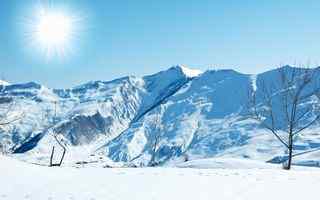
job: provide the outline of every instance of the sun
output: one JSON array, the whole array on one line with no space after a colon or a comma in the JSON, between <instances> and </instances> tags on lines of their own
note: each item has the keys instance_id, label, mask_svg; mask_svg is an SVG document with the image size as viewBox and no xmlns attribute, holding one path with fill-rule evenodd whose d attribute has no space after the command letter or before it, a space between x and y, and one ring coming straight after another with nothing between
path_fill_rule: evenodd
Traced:
<instances>
[{"instance_id":1,"label":"sun","mask_svg":"<svg viewBox=\"0 0 320 200\"><path fill-rule=\"evenodd\" d=\"M72 34L72 30L73 26L72 21L69 17L63 14L59 13L44 13L39 19L38 24L37 22L35 33L35 37L41 45L48 49L53 48L57 49L58 48L63 48L63 46L67 44Z\"/></svg>"},{"instance_id":2,"label":"sun","mask_svg":"<svg viewBox=\"0 0 320 200\"><path fill-rule=\"evenodd\" d=\"M33 36L34 40L45 54L48 59L58 56L59 57L65 57L67 53L71 50L71 44L75 30L75 26L74 19L70 16L65 13L56 11L48 10L43 10L38 14L37 19L34 25Z\"/></svg>"},{"instance_id":3,"label":"sun","mask_svg":"<svg viewBox=\"0 0 320 200\"><path fill-rule=\"evenodd\" d=\"M79 23L81 19L71 14L65 10L61 9L54 8L49 6L38 6L34 11L32 16L25 18L27 28L25 32L27 37L25 37L32 46L32 49L36 49L43 53L48 61L56 57L60 58L64 58L68 55L74 51L74 45L78 35L79 29Z\"/></svg>"}]
</instances>

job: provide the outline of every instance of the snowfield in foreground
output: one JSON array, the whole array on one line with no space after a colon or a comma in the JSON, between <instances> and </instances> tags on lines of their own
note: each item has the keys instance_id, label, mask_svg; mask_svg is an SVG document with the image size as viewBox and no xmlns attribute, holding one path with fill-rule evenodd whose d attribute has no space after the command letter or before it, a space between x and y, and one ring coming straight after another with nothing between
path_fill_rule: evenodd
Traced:
<instances>
[{"instance_id":1,"label":"snowfield in foreground","mask_svg":"<svg viewBox=\"0 0 320 200\"><path fill-rule=\"evenodd\" d=\"M230 162L240 163L243 169L230 169L234 166L230 164L231 168L227 169L206 169L184 168L109 168L95 168L91 167L81 168L64 167L60 168L52 168L24 163L10 158L0 156L0 199L15 200L21 200L25 199L36 200L135 200L176 200L180 199L187 200L210 200L214 199L223 200L268 200L289 199L293 200L310 199L317 199L319 195L318 191L320 180L320 169L299 167L291 171L285 171L280 169L275 165L266 165L266 168L261 169L261 162L255 170L254 167L254 162L249 161L248 165L250 169L244 169L245 161L239 161L231 159ZM207 160L213 167L223 167L223 163L228 163L227 159L218 161L221 165L217 166L215 161ZM199 165L209 167L210 164L205 164L205 160L200 160ZM197 167L197 162L193 160L191 165L185 167Z\"/></svg>"}]
</instances>

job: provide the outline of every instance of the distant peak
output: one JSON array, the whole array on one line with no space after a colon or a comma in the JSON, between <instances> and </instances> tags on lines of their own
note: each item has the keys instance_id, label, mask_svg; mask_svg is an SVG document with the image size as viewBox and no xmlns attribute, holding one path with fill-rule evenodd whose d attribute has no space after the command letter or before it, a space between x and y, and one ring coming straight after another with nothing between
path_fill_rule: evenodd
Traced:
<instances>
[{"instance_id":1,"label":"distant peak","mask_svg":"<svg viewBox=\"0 0 320 200\"><path fill-rule=\"evenodd\" d=\"M4 85L5 86L10 85L8 82L1 80L0 81L0 85Z\"/></svg>"},{"instance_id":2,"label":"distant peak","mask_svg":"<svg viewBox=\"0 0 320 200\"><path fill-rule=\"evenodd\" d=\"M197 69L191 69L182 65L178 65L173 67L176 68L180 69L183 73L184 74L188 77L191 78L198 76L203 73L203 72Z\"/></svg>"}]
</instances>

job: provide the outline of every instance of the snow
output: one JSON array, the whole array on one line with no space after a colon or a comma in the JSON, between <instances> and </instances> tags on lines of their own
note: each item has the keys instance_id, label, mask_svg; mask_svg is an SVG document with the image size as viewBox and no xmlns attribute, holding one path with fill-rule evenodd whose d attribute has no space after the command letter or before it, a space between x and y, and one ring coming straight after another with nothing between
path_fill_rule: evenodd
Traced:
<instances>
[{"instance_id":1,"label":"snow","mask_svg":"<svg viewBox=\"0 0 320 200\"><path fill-rule=\"evenodd\" d=\"M0 81L0 85L4 85L5 86L10 85L7 81L1 80Z\"/></svg>"},{"instance_id":2,"label":"snow","mask_svg":"<svg viewBox=\"0 0 320 200\"><path fill-rule=\"evenodd\" d=\"M203 72L197 69L194 69L188 68L182 65L179 65L179 66L182 70L184 74L188 77L192 78L198 76L203 73Z\"/></svg>"},{"instance_id":3,"label":"snow","mask_svg":"<svg viewBox=\"0 0 320 200\"><path fill-rule=\"evenodd\" d=\"M186 156L199 159L211 157L238 158L248 158L266 162L285 155L284 149L272 134L258 126L257 122L247 118L248 95L251 87L256 93L258 104L263 96L263 79L269 88L277 81L278 70L273 70L260 74L254 75L242 74L232 70L210 70L203 73L178 65L152 75L141 77L128 76L110 81L93 81L68 89L51 89L36 83L12 84L1 88L0 97L4 109L10 105L10 99L14 100L10 114L25 114L23 120L13 123L0 133L0 146L4 146L5 152L9 152L15 147L26 151L15 151L23 154L18 157L29 162L48 163L52 146L57 146L55 139L49 133L54 131L61 133L68 150L66 156L71 165L80 161L98 161L111 159L118 162L129 162L134 159L136 165L142 165L149 162L156 136L160 137L156 153L155 160L165 165L171 161ZM305 135L297 136L295 143L299 144L296 153L315 148L320 148L320 124L305 131ZM320 166L320 152L315 152L302 158L294 157L294 164ZM313 97L308 103L301 104L302 107L319 105L319 98ZM284 88L275 87L277 93ZM53 129L46 130L54 124ZM44 137L39 138L39 134Z\"/></svg>"},{"instance_id":4,"label":"snow","mask_svg":"<svg viewBox=\"0 0 320 200\"><path fill-rule=\"evenodd\" d=\"M257 82L256 84L257 79L257 75L252 75L250 76L252 84L252 88L254 92L257 90Z\"/></svg>"},{"instance_id":5,"label":"snow","mask_svg":"<svg viewBox=\"0 0 320 200\"><path fill-rule=\"evenodd\" d=\"M131 143L136 143L132 135L140 133L143 128L148 141L143 149L139 154L146 155L150 154L150 148L154 142L154 135L161 134L161 139L158 151L156 157L159 161L181 156L182 153L195 154L205 156L213 156L233 146L239 146L245 143L248 137L249 130L242 130L241 127L253 128L247 124L241 125L232 125L239 121L239 116L232 116L232 113L237 113L244 104L247 98L247 87L251 80L246 76L235 72L231 70L224 70L222 71L207 71L186 84L176 93L172 95L164 102L156 108L147 113L137 122L131 123L130 127L111 143L106 145L106 151L109 157L116 161L122 161L126 162L135 157L137 152L133 155L130 154L131 150ZM156 126L161 122L161 131L155 131ZM160 121L154 120L154 116L159 116ZM151 156L140 156L146 158ZM140 161L144 163L147 161Z\"/></svg>"},{"instance_id":6,"label":"snow","mask_svg":"<svg viewBox=\"0 0 320 200\"><path fill-rule=\"evenodd\" d=\"M233 158L212 158L210 159L204 159L194 160L178 164L177 165L178 167L185 168L189 168L210 169L226 169L224 168L231 169L279 169L279 165L265 163L260 161L254 160L245 159Z\"/></svg>"},{"instance_id":7,"label":"snow","mask_svg":"<svg viewBox=\"0 0 320 200\"><path fill-rule=\"evenodd\" d=\"M186 155L199 158L216 157L248 158L263 161L269 161L276 157L285 155L284 149L274 136L257 124L257 122L248 118L246 109L249 104L248 95L250 91L250 85L257 94L258 101L263 94L262 79L268 80L265 83L272 86L279 73L275 70L267 73L256 75L241 74L233 70L213 70L205 72L191 80L154 109L145 114L141 119L130 124L130 127L115 140L105 146L105 151L108 156L115 161L119 161L128 162L132 158L137 156L138 151L143 150L139 153L141 158L150 158L151 153L150 148L154 143L155 134L161 136L158 149L155 156L157 161L162 162L166 162ZM320 147L320 135L317 127L311 127L310 130L305 130L306 134L296 139L301 143L296 151L297 152L314 148ZM306 160L300 160L297 156L294 160L295 164L311 165L316 166L320 163L315 153ZM137 146L130 144L137 144L134 135L143 132L147 140L143 147L136 148ZM158 116L160 120L154 120L154 116ZM139 160L143 163L147 163L147 160ZM162 130L156 132L155 127ZM315 135L311 134L314 131Z\"/></svg>"},{"instance_id":8,"label":"snow","mask_svg":"<svg viewBox=\"0 0 320 200\"><path fill-rule=\"evenodd\" d=\"M179 168L94 168L90 167L82 168L63 167L59 168L51 168L44 166L33 165L14 160L10 158L0 156L0 199L7 200L27 199L32 200L121 200L173 200L177 199L190 200L210 200L214 199L225 200L269 200L288 199L292 200L311 199L317 199L319 195L318 190L320 179L320 170L308 168L300 168L289 171L285 171L277 168L257 169L201 169Z\"/></svg>"}]
</instances>

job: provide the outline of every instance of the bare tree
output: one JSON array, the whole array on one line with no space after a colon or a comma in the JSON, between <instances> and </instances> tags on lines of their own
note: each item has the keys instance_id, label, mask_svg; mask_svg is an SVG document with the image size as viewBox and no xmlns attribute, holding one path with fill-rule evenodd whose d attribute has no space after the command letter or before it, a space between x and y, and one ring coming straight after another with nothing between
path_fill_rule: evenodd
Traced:
<instances>
[{"instance_id":1,"label":"bare tree","mask_svg":"<svg viewBox=\"0 0 320 200\"><path fill-rule=\"evenodd\" d=\"M51 167L56 166L61 166L65 156L66 150L66 149L65 145L62 144L62 140L59 140L58 138L58 134L53 133L55 134L53 135L55 139L58 144L63 150L62 156L61 157L59 163L53 163L53 160L55 152L55 146L52 147L51 155L50 158L50 162L49 166Z\"/></svg>"},{"instance_id":2,"label":"bare tree","mask_svg":"<svg viewBox=\"0 0 320 200\"><path fill-rule=\"evenodd\" d=\"M54 127L56 126L58 120L57 119L57 101L55 101L51 102L54 104L54 112L52 115L52 109L48 108L44 109L45 113L43 115L44 120L47 120L48 126L47 130L52 130L53 137L58 145L59 146L61 147L63 151L59 162L57 163L53 163L53 161L55 154L55 146L52 146L51 154L50 156L49 167L59 166L59 168L62 164L67 150L62 138L58 136L61 136L61 133L58 133L56 132Z\"/></svg>"},{"instance_id":3,"label":"bare tree","mask_svg":"<svg viewBox=\"0 0 320 200\"><path fill-rule=\"evenodd\" d=\"M264 79L259 82L261 89L259 93L255 91L251 91L251 113L254 118L261 123L262 126L271 132L286 149L287 155L287 159L285 159L284 169L288 170L291 168L292 158L296 156L315 151L320 149L315 149L294 154L294 141L296 137L319 120L320 118L320 113L315 111L312 100L315 96L319 102L319 94L320 88L318 83L319 79L319 68L313 69L301 68L283 67L278 69L278 77L274 80L267 83Z\"/></svg>"}]
</instances>

